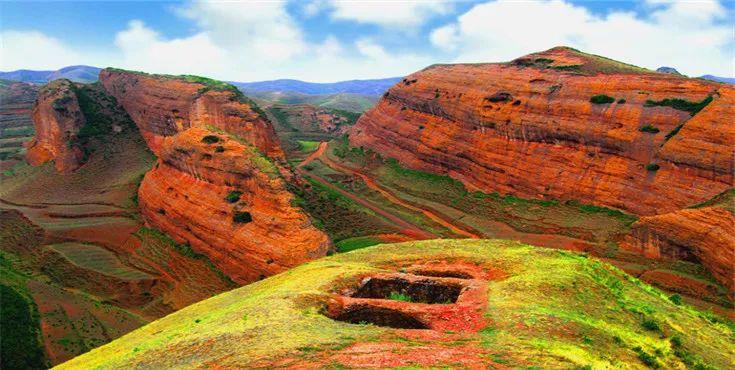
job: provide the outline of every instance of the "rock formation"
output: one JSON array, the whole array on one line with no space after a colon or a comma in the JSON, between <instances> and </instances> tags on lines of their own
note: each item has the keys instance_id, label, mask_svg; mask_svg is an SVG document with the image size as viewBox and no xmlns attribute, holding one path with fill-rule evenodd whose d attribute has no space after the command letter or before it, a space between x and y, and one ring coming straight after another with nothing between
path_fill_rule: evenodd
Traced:
<instances>
[{"instance_id":1,"label":"rock formation","mask_svg":"<svg viewBox=\"0 0 735 370\"><path fill-rule=\"evenodd\" d=\"M253 146L225 135L196 126L171 137L167 137L160 143L158 164L144 178L139 191L139 204L144 218L179 241L189 243L195 251L206 255L226 274L238 283L251 282L326 254L329 244L327 236L315 228L302 210L293 205L294 197L288 192L276 166Z\"/></svg>"},{"instance_id":2,"label":"rock formation","mask_svg":"<svg viewBox=\"0 0 735 370\"><path fill-rule=\"evenodd\" d=\"M668 74L656 73L564 47L559 47L504 63L493 64L435 65L411 75L390 89L376 106L361 117L350 137L351 145L369 148L387 157L393 157L409 168L450 175L466 184L469 188L533 198L573 199L620 209L640 215L651 215L674 211L709 198L732 185L735 129L725 118L735 114L732 101L735 90L730 86Z\"/></svg>"},{"instance_id":3,"label":"rock formation","mask_svg":"<svg viewBox=\"0 0 735 370\"><path fill-rule=\"evenodd\" d=\"M33 109L33 117L36 135L28 145L27 160L31 165L38 166L53 159L56 170L60 172L69 172L75 170L83 164L84 154L81 148L75 141L77 133L86 123L85 118L81 111L73 83L65 78L48 83L40 92L37 100Z\"/></svg>"},{"instance_id":4,"label":"rock formation","mask_svg":"<svg viewBox=\"0 0 735 370\"><path fill-rule=\"evenodd\" d=\"M193 76L171 76L155 75L111 69L106 69L100 72L100 81L109 93L115 97L139 127L151 150L158 154L164 138L195 126L211 126L234 134L246 140L267 156L273 158L282 158L283 154L272 127L255 105L250 103L234 86L221 82Z\"/></svg>"},{"instance_id":5,"label":"rock formation","mask_svg":"<svg viewBox=\"0 0 735 370\"><path fill-rule=\"evenodd\" d=\"M735 217L732 212L733 200L731 195L735 193L731 189L729 198L726 193L715 198L724 198L719 202L698 208L684 209L669 213L653 216L643 217L633 225L631 233L627 236L622 244L623 248L657 259L665 258L699 262L709 270L718 282L729 288L730 292L735 292Z\"/></svg>"}]
</instances>

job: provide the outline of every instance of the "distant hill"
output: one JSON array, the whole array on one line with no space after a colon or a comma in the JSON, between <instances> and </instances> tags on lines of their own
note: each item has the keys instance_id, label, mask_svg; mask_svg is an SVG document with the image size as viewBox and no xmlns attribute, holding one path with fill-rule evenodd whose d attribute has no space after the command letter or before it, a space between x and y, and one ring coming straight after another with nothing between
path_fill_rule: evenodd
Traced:
<instances>
[{"instance_id":1,"label":"distant hill","mask_svg":"<svg viewBox=\"0 0 735 370\"><path fill-rule=\"evenodd\" d=\"M66 78L72 81L86 83L97 81L100 68L82 65L70 66L54 71L50 70L44 71L27 70L23 69L9 72L0 72L0 78L11 80L31 83L44 84L50 81L62 78Z\"/></svg>"},{"instance_id":2,"label":"distant hill","mask_svg":"<svg viewBox=\"0 0 735 370\"><path fill-rule=\"evenodd\" d=\"M354 80L331 83L313 83L290 79L282 79L276 80L244 83L242 82L233 82L233 84L245 92L267 92L271 91L290 92L313 95L322 94L331 94L348 93L375 96L376 97L381 95L390 87L400 81L401 77L369 80Z\"/></svg>"},{"instance_id":3,"label":"distant hill","mask_svg":"<svg viewBox=\"0 0 735 370\"><path fill-rule=\"evenodd\" d=\"M730 84L735 84L735 78L722 77L710 75L702 75L704 76L700 76L700 78L708 80L720 82Z\"/></svg>"},{"instance_id":4,"label":"distant hill","mask_svg":"<svg viewBox=\"0 0 735 370\"><path fill-rule=\"evenodd\" d=\"M249 91L241 88L240 90L247 95L266 105L275 104L304 104L361 113L372 107L378 101L378 96L361 94L347 93L325 94L307 94L295 92L271 91Z\"/></svg>"}]
</instances>

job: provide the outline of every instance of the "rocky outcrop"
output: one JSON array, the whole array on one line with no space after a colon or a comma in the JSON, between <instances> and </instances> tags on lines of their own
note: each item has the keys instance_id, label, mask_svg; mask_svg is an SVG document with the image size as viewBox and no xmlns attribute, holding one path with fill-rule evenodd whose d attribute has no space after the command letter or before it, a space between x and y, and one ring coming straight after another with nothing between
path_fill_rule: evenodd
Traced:
<instances>
[{"instance_id":1,"label":"rocky outcrop","mask_svg":"<svg viewBox=\"0 0 735 370\"><path fill-rule=\"evenodd\" d=\"M533 198L573 199L623 210L640 215L652 215L674 211L709 198L732 185L735 129L726 118L734 116L733 87L702 80L652 72L567 48L559 47L504 63L494 64L434 65L409 76L386 92L378 104L360 118L350 136L350 144L372 149L385 157L393 157L409 168L448 175L463 182L469 188Z\"/></svg>"},{"instance_id":2,"label":"rocky outcrop","mask_svg":"<svg viewBox=\"0 0 735 370\"><path fill-rule=\"evenodd\" d=\"M655 216L643 217L632 226L632 230L621 245L625 249L639 253L649 258L662 259L675 259L699 262L706 267L719 282L730 289L731 293L735 291L735 229L735 216L727 209L715 206L700 208L686 209Z\"/></svg>"},{"instance_id":3,"label":"rocky outcrop","mask_svg":"<svg viewBox=\"0 0 735 370\"><path fill-rule=\"evenodd\" d=\"M69 172L75 170L83 164L84 154L82 149L75 141L78 131L87 123L81 111L73 83L69 80L61 79L47 84L39 93L38 98L33 109L33 118L36 133L34 139L28 143L27 160L31 165L38 166L53 159L56 170L60 172Z\"/></svg>"},{"instance_id":4,"label":"rocky outcrop","mask_svg":"<svg viewBox=\"0 0 735 370\"><path fill-rule=\"evenodd\" d=\"M283 158L283 153L272 127L256 105L243 96L234 86L221 82L193 76L174 76L156 75L112 69L106 69L100 72L100 81L108 92L115 97L136 123L151 149L159 154L164 138L193 127L214 127L236 135L243 139L271 158Z\"/></svg>"},{"instance_id":5,"label":"rocky outcrop","mask_svg":"<svg viewBox=\"0 0 735 370\"><path fill-rule=\"evenodd\" d=\"M308 216L294 204L294 196L288 192L276 166L254 146L245 141L200 127L192 127L176 135L162 138L158 151L159 161L153 170L146 174L139 191L139 204L145 221L164 231L179 242L189 243L195 252L206 255L218 268L238 283L252 282L312 259L325 255L330 245L328 237L312 225Z\"/></svg>"}]
</instances>

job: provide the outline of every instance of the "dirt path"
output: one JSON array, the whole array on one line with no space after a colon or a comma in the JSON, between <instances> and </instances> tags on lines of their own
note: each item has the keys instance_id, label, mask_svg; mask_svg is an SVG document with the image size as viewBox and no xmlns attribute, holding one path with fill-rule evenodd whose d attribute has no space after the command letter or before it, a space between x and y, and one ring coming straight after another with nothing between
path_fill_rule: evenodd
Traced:
<instances>
[{"instance_id":1,"label":"dirt path","mask_svg":"<svg viewBox=\"0 0 735 370\"><path fill-rule=\"evenodd\" d=\"M310 163L317 158L321 157L322 155L325 151L327 147L327 142L320 142L320 143L317 149L307 157L300 163L297 166L297 168L301 168Z\"/></svg>"},{"instance_id":2,"label":"dirt path","mask_svg":"<svg viewBox=\"0 0 735 370\"><path fill-rule=\"evenodd\" d=\"M369 188L381 194L392 203L422 214L432 220L450 230L456 234L471 238L480 238L480 236L472 232L463 229L453 224L444 218L431 211L417 207L399 198L388 190L382 187L369 177L363 173L337 163L333 161L324 155L327 147L327 142L321 142L316 150L301 162L297 167L299 169L310 163L317 158L328 166L339 171L361 178ZM314 174L308 174L313 178L323 184L337 191L351 199L385 217L394 222L401 221L400 225L405 226L411 226L411 228L415 232L420 230L423 234L436 236L425 231L359 198L353 194L339 188L330 183L326 179Z\"/></svg>"},{"instance_id":3,"label":"dirt path","mask_svg":"<svg viewBox=\"0 0 735 370\"><path fill-rule=\"evenodd\" d=\"M450 222L450 221L438 214L429 210L418 207L399 198L389 191L378 184L371 178L365 174L358 171L335 162L330 159L326 156L321 156L320 160L328 166L332 168L361 178L369 188L378 192L391 202L400 206L422 214L428 218L450 230L456 234L475 239L481 238L479 235L458 226ZM326 148L326 143L324 143Z\"/></svg>"},{"instance_id":4,"label":"dirt path","mask_svg":"<svg viewBox=\"0 0 735 370\"><path fill-rule=\"evenodd\" d=\"M390 213L359 197L336 186L327 180L320 176L312 173L302 173L303 175L308 176L325 186L337 192L363 206L371 210L377 214L385 218L403 230L401 232L416 239L436 239L438 236L422 229Z\"/></svg>"}]
</instances>

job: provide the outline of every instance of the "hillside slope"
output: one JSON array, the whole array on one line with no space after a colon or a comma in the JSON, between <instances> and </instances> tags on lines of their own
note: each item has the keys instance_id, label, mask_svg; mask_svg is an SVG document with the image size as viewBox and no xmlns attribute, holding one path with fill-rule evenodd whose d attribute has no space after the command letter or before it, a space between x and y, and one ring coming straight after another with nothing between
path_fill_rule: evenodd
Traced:
<instances>
[{"instance_id":1,"label":"hillside slope","mask_svg":"<svg viewBox=\"0 0 735 370\"><path fill-rule=\"evenodd\" d=\"M436 240L377 246L314 261L268 279L197 303L57 367L61 369L208 367L238 368L255 367L320 368L386 368L402 366L586 368L621 367L630 368L707 366L724 369L734 367L733 325L683 305L607 264L572 253L495 240Z\"/></svg>"}]
</instances>

